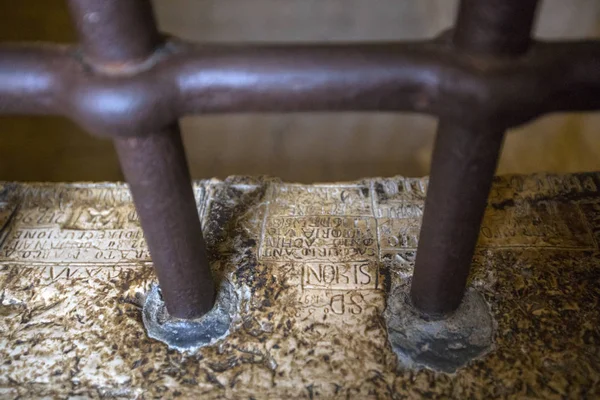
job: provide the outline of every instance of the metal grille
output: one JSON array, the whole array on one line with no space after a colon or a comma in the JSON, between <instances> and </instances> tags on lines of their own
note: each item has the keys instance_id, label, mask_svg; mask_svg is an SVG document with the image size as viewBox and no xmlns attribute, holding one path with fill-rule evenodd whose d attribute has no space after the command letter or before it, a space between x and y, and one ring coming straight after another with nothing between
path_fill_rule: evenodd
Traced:
<instances>
[{"instance_id":1,"label":"metal grille","mask_svg":"<svg viewBox=\"0 0 600 400\"><path fill-rule=\"evenodd\" d=\"M431 317L441 317L455 310L461 301L505 130L551 112L600 110L600 41L546 42L532 40L531 36L538 0L461 0L455 28L431 40L382 44L249 46L195 45L158 33L149 0L70 0L70 9L80 37L80 45L20 44L0 46L0 114L32 114L59 115L72 119L93 134L112 137L136 206L168 309L174 317L189 318L199 317L213 306L215 295L177 120L185 115L233 112L358 111L411 111L440 117L411 293L413 306Z\"/></svg>"}]
</instances>

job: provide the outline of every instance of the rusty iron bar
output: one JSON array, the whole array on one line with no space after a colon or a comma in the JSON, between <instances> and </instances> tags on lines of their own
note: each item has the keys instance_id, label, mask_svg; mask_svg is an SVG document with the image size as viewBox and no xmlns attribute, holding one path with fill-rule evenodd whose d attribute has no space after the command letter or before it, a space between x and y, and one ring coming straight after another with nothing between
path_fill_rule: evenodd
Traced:
<instances>
[{"instance_id":1,"label":"rusty iron bar","mask_svg":"<svg viewBox=\"0 0 600 400\"><path fill-rule=\"evenodd\" d=\"M437 316L450 312L460 302L485 202L505 129L525 123L546 113L562 111L587 111L600 109L600 41L556 42L530 41L536 0L462 0L455 30L430 41L377 44L292 45L193 45L158 34L149 0L69 0L83 46L5 44L0 47L0 114L62 115L74 121L93 134L114 138L127 181L128 179L170 313L185 318L202 314L212 303L210 277L177 121L185 115L230 112L370 111L413 111L439 117L441 121L435 147L431 181L413 286L413 302L423 311ZM459 245L451 252L451 243Z\"/></svg>"},{"instance_id":2,"label":"rusty iron bar","mask_svg":"<svg viewBox=\"0 0 600 400\"><path fill-rule=\"evenodd\" d=\"M197 209L184 149L178 125L175 125L167 130L143 137L119 138L114 141L120 163L132 193L159 282L163 298L170 314L179 318L192 318L201 316L213 307L215 296L215 289L208 262Z\"/></svg>"},{"instance_id":3,"label":"rusty iron bar","mask_svg":"<svg viewBox=\"0 0 600 400\"><path fill-rule=\"evenodd\" d=\"M166 128L182 117L197 114L237 112L367 111L412 111L457 121L493 120L498 126L511 127L524 123L545 113L561 111L586 111L600 109L600 41L566 42L534 42L525 57L514 59L497 59L458 52L449 44L446 35L431 41L379 44L364 44L265 46L243 45L192 45L174 40L164 43L155 54L136 68L123 67L124 73L99 73L82 60L76 47L52 45L4 45L0 47L0 114L60 115L71 119L91 133L106 136L140 136Z\"/></svg>"},{"instance_id":4,"label":"rusty iron bar","mask_svg":"<svg viewBox=\"0 0 600 400\"><path fill-rule=\"evenodd\" d=\"M411 299L414 306L423 313L433 318L441 318L453 312L459 307L464 295L471 264L497 163L502 147L504 128L492 125L487 121L478 125L440 119L434 148L430 177L414 272L411 285ZM537 0L461 0L453 42L458 51L489 56L502 56L519 57L528 50L537 3Z\"/></svg>"},{"instance_id":5,"label":"rusty iron bar","mask_svg":"<svg viewBox=\"0 0 600 400\"><path fill-rule=\"evenodd\" d=\"M140 137L118 137L113 140L122 169L130 188L153 262L167 310L172 316L186 319L200 317L211 309L214 303L215 291L207 256L187 162L178 123L157 131L150 131ZM155 23L150 2L143 0L69 0L70 8L78 30L84 56L99 75L119 75L136 69L154 54L161 42ZM108 98L106 106L114 106Z\"/></svg>"},{"instance_id":6,"label":"rusty iron bar","mask_svg":"<svg viewBox=\"0 0 600 400\"><path fill-rule=\"evenodd\" d=\"M124 64L138 63L149 57L159 45L161 40L156 24L151 4L145 0L127 0L123 1L111 0L69 0L69 7L85 57L89 59L90 63L103 65L112 64L118 67Z\"/></svg>"},{"instance_id":7,"label":"rusty iron bar","mask_svg":"<svg viewBox=\"0 0 600 400\"><path fill-rule=\"evenodd\" d=\"M453 43L456 49L477 54L487 54L493 56L517 56L526 52L531 44L531 33L539 0L461 0L459 7L457 19L453 37Z\"/></svg>"}]
</instances>

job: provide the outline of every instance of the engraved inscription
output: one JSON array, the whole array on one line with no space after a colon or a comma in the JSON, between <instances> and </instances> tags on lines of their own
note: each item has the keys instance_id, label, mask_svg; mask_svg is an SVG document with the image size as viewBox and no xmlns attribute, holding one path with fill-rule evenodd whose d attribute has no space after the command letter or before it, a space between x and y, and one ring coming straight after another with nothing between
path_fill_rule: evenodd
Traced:
<instances>
[{"instance_id":1,"label":"engraved inscription","mask_svg":"<svg viewBox=\"0 0 600 400\"><path fill-rule=\"evenodd\" d=\"M404 219L399 219L383 218L377 220L381 250L408 249L417 249L421 220L416 218Z\"/></svg>"},{"instance_id":2,"label":"engraved inscription","mask_svg":"<svg viewBox=\"0 0 600 400\"><path fill-rule=\"evenodd\" d=\"M130 227L139 227L139 219L135 210L133 207L110 208L92 207L82 207L74 211L68 220L62 225L63 229L94 230L109 229Z\"/></svg>"},{"instance_id":3,"label":"engraved inscription","mask_svg":"<svg viewBox=\"0 0 600 400\"><path fill-rule=\"evenodd\" d=\"M555 247L592 249L596 246L591 233L583 218L581 211L577 205L548 200L534 202L525 201L517 206L500 209L492 207L488 208L480 231L479 246L496 247Z\"/></svg>"},{"instance_id":4,"label":"engraved inscription","mask_svg":"<svg viewBox=\"0 0 600 400\"><path fill-rule=\"evenodd\" d=\"M526 179L518 175L497 180L490 194L490 203L486 211L479 238L479 245L496 248L521 247L556 247L586 249L594 249L596 245L593 235L576 203L582 199L597 195L597 182L598 178L596 174L561 177L550 175L543 175ZM381 251L417 249L427 181L420 179L391 180L377 180L374 184L377 224ZM548 196L565 196L557 200L547 200Z\"/></svg>"},{"instance_id":5,"label":"engraved inscription","mask_svg":"<svg viewBox=\"0 0 600 400\"><path fill-rule=\"evenodd\" d=\"M377 257L377 247L375 222L374 218L326 216L296 217L278 217L268 216L266 219L260 256L262 259L277 260L320 260L343 261L349 259L365 260Z\"/></svg>"},{"instance_id":6,"label":"engraved inscription","mask_svg":"<svg viewBox=\"0 0 600 400\"><path fill-rule=\"evenodd\" d=\"M319 185L276 185L274 191L274 198L270 207L269 215L299 216L322 215L338 215L373 216L369 186L349 186L337 185L333 186Z\"/></svg>"},{"instance_id":7,"label":"engraved inscription","mask_svg":"<svg viewBox=\"0 0 600 400\"><path fill-rule=\"evenodd\" d=\"M585 173L587 174L569 175L557 175L537 174L525 177L517 175L504 177L496 179L490 193L489 198L490 202L503 202L509 199L519 198L532 199L536 199L567 195L576 199L582 197L590 197L597 196L600 182L600 175L597 173Z\"/></svg>"},{"instance_id":8,"label":"engraved inscription","mask_svg":"<svg viewBox=\"0 0 600 400\"><path fill-rule=\"evenodd\" d=\"M304 290L310 289L327 290L377 290L381 289L381 280L379 274L379 264L374 261L369 262L350 262L346 263L318 262L301 263L291 262L266 262L280 279L285 282L286 286L295 287Z\"/></svg>"},{"instance_id":9,"label":"engraved inscription","mask_svg":"<svg viewBox=\"0 0 600 400\"><path fill-rule=\"evenodd\" d=\"M405 179L390 179L380 180L373 183L375 195L376 208L374 213L377 218L390 218L394 219L417 218L421 218L423 214L425 197L426 193L428 180L425 178L407 178Z\"/></svg>"},{"instance_id":10,"label":"engraved inscription","mask_svg":"<svg viewBox=\"0 0 600 400\"><path fill-rule=\"evenodd\" d=\"M81 186L76 184L70 185L57 185L35 184L24 186L20 191L19 207L10 224L6 229L5 239L0 250L0 262L8 263L12 262L39 266L45 263L62 265L73 263L112 267L119 264L129 264L150 261L150 257L127 186L117 184ZM49 275L72 278L81 274L74 268L73 273L63 270ZM43 271L54 271L56 265L52 267Z\"/></svg>"},{"instance_id":11,"label":"engraved inscription","mask_svg":"<svg viewBox=\"0 0 600 400\"><path fill-rule=\"evenodd\" d=\"M498 178L495 182L468 284L483 292L496 323L495 350L453 375L399 368L388 339L390 334L382 320L388 290L410 285L422 215L427 179L394 178L315 186L287 185L268 179L229 178L227 182L209 181L196 186L196 194L208 197L210 202L199 202L208 253L217 279L230 281L240 302L229 335L185 361L181 354L146 336L142 326L140 304L150 284L157 281L126 185L103 184L10 185L11 197L0 198L0 322L3 330L0 343L0 393L22 398L111 397L209 398L236 397L312 398L475 397L501 385L509 398L523 396L523 388L534 398L575 397L595 390L597 358L598 293L594 285L599 269L600 212L597 173L563 177L543 176ZM560 370L559 380L547 361Z\"/></svg>"},{"instance_id":12,"label":"engraved inscription","mask_svg":"<svg viewBox=\"0 0 600 400\"><path fill-rule=\"evenodd\" d=\"M306 263L302 264L302 286L306 289L323 289L338 290L369 289L373 290L378 289L378 268L377 263L371 263L365 262L363 263Z\"/></svg>"},{"instance_id":13,"label":"engraved inscription","mask_svg":"<svg viewBox=\"0 0 600 400\"><path fill-rule=\"evenodd\" d=\"M41 264L30 264L26 266L19 264L8 263L3 265L7 268L18 268L20 278L30 279L32 282L38 280L46 282L52 282L76 279L88 279L92 278L104 281L108 281L120 276L127 271L132 270L136 270L140 268L140 264L107 267L103 266L76 265L54 264L43 263Z\"/></svg>"},{"instance_id":14,"label":"engraved inscription","mask_svg":"<svg viewBox=\"0 0 600 400\"><path fill-rule=\"evenodd\" d=\"M318 320L323 321L329 318L333 318L343 316L346 323L349 322L348 317L363 318L380 313L384 305L384 297L381 291L374 292L354 290L347 291L313 290L308 289L303 292L299 301L299 306L296 316L301 319Z\"/></svg>"},{"instance_id":15,"label":"engraved inscription","mask_svg":"<svg viewBox=\"0 0 600 400\"><path fill-rule=\"evenodd\" d=\"M0 250L0 260L48 262L78 262L107 263L111 265L125 261L150 261L150 256L141 229L106 230L102 231L18 228L10 233L5 243Z\"/></svg>"}]
</instances>

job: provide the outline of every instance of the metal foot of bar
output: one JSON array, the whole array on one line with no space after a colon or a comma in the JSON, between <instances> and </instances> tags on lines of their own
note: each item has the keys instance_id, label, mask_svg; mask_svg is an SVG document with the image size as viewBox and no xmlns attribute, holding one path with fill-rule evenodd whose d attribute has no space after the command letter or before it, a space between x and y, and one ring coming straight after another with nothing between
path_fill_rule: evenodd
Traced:
<instances>
[{"instance_id":1,"label":"metal foot of bar","mask_svg":"<svg viewBox=\"0 0 600 400\"><path fill-rule=\"evenodd\" d=\"M173 318L165 308L164 295L159 287L153 286L146 298L142 312L143 322L149 337L167 344L171 348L179 351L194 352L202 347L213 344L228 335L235 315L239 313L240 305L240 298L235 291L233 285L227 280L223 280L218 291L218 295L214 307L200 318L192 319L185 319Z\"/></svg>"},{"instance_id":2,"label":"metal foot of bar","mask_svg":"<svg viewBox=\"0 0 600 400\"><path fill-rule=\"evenodd\" d=\"M453 314L443 319L424 319L421 314L417 312L408 300L408 294L405 287L400 286L393 289L385 311L384 316L388 330L388 339L392 348L398 357L399 366L403 368L420 369L424 367L438 371L449 373L453 373L458 369L466 365L472 360L483 356L492 349L494 332L494 321L489 307L482 294L472 288L466 291L464 298L459 307Z\"/></svg>"}]
</instances>

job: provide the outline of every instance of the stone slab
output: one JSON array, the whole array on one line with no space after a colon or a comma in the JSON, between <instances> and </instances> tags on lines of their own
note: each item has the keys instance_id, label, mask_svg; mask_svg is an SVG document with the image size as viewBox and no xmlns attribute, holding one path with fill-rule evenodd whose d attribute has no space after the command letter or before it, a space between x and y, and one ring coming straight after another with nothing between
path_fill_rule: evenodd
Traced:
<instances>
[{"instance_id":1,"label":"stone slab","mask_svg":"<svg viewBox=\"0 0 600 400\"><path fill-rule=\"evenodd\" d=\"M287 184L275 179L235 177L222 181L201 181L194 185L216 282L230 281L241 300L240 314L227 337L194 353L183 354L147 337L142 321L141 305L155 280L150 259L126 185L113 183L39 184L4 183L0 189L0 398L74 397L159 398L435 398L592 398L600 396L600 196L600 174L508 176L495 179L474 262L470 285L483 295L495 322L493 350L451 374L400 367L389 343L383 317L387 293L410 283L428 179L391 178L318 185Z\"/></svg>"}]
</instances>

